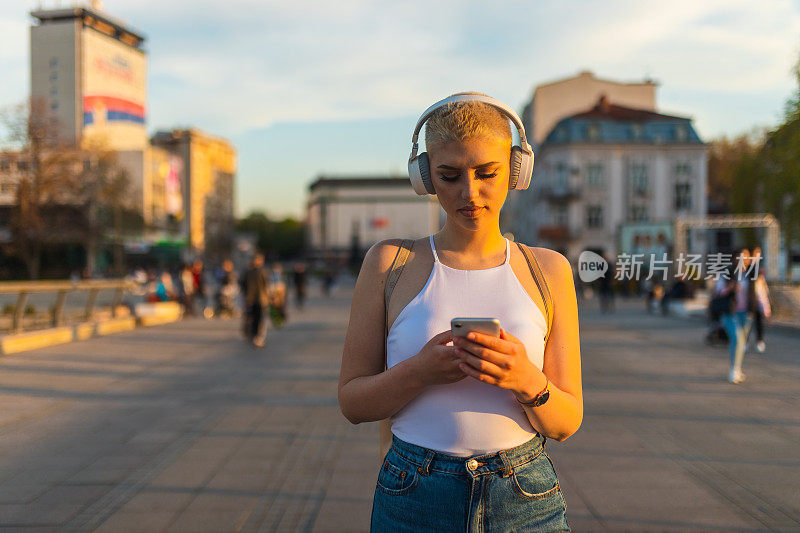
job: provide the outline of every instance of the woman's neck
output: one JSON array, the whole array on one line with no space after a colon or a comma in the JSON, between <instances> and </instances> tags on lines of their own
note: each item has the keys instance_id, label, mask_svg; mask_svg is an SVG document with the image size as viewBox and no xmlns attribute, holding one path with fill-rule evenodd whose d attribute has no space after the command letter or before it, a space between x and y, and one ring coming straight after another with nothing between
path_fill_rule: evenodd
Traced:
<instances>
[{"instance_id":1,"label":"woman's neck","mask_svg":"<svg viewBox=\"0 0 800 533\"><path fill-rule=\"evenodd\" d=\"M506 243L504 238L499 229L499 225L488 224L484 227L473 230L467 230L452 224L448 221L439 233L434 235L437 250L443 250L460 255L466 259L474 260L476 262L505 253Z\"/></svg>"}]
</instances>

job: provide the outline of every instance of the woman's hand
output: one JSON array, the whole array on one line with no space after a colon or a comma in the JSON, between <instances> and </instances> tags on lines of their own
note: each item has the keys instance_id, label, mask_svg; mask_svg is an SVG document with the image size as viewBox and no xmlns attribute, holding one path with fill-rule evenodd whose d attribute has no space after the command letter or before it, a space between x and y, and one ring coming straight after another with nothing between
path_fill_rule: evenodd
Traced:
<instances>
[{"instance_id":1,"label":"woman's hand","mask_svg":"<svg viewBox=\"0 0 800 533\"><path fill-rule=\"evenodd\" d=\"M436 335L428 341L413 359L417 365L416 372L424 386L453 383L463 379L468 375L458 367L461 363L454 346L446 346L447 343L453 340L452 331L449 329Z\"/></svg>"},{"instance_id":2,"label":"woman's hand","mask_svg":"<svg viewBox=\"0 0 800 533\"><path fill-rule=\"evenodd\" d=\"M514 392L519 399L525 401L538 393L546 382L544 375L528 358L524 344L507 331L501 328L500 338L476 332L470 332L467 338L455 337L453 342L456 347L456 354L462 361L459 366L466 374L480 381ZM539 390L531 390L540 382Z\"/></svg>"}]
</instances>

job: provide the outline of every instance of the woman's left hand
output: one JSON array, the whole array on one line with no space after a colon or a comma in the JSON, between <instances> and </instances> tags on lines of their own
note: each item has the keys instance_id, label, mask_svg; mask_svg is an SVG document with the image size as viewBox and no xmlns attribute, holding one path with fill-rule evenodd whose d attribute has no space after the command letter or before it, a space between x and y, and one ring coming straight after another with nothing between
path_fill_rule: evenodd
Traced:
<instances>
[{"instance_id":1,"label":"woman's left hand","mask_svg":"<svg viewBox=\"0 0 800 533\"><path fill-rule=\"evenodd\" d=\"M530 385L536 380L537 376L543 376L542 372L529 360L523 343L501 327L500 338L476 332L469 333L468 338L460 337L455 337L453 343L457 348L456 352L463 362L459 366L466 374L480 381L523 395L529 394Z\"/></svg>"}]
</instances>

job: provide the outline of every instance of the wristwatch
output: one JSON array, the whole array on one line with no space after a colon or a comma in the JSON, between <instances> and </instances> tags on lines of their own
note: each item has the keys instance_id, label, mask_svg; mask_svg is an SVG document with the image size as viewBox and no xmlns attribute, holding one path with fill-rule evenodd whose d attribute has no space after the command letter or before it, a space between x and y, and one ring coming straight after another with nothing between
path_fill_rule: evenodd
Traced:
<instances>
[{"instance_id":1,"label":"wristwatch","mask_svg":"<svg viewBox=\"0 0 800 533\"><path fill-rule=\"evenodd\" d=\"M545 375L546 379L546 384L543 390L536 395L531 401L525 402L521 401L515 396L519 404L535 407L541 406L548 401L550 395L549 386L549 380Z\"/></svg>"}]
</instances>

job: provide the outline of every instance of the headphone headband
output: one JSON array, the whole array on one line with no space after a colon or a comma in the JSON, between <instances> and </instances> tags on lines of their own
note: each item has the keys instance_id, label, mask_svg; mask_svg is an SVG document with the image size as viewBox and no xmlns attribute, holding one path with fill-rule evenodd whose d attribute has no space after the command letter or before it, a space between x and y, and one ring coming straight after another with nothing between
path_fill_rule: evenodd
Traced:
<instances>
[{"instance_id":1,"label":"headphone headband","mask_svg":"<svg viewBox=\"0 0 800 533\"><path fill-rule=\"evenodd\" d=\"M502 113L513 122L519 132L520 142L518 146L512 146L511 151L509 179L509 189L517 189L522 190L528 188L532 176L534 155L531 147L527 142L524 127L519 117L509 106L488 96L470 93L458 93L435 103L427 109L418 120L412 136L412 148L408 163L409 177L414 190L418 195L435 194L435 189L431 180L430 164L427 151L417 155L419 134L423 125L436 110L451 103L475 101L490 105Z\"/></svg>"},{"instance_id":2,"label":"headphone headband","mask_svg":"<svg viewBox=\"0 0 800 533\"><path fill-rule=\"evenodd\" d=\"M511 120L517 129L520 136L520 147L528 153L533 152L527 142L524 128L520 119L513 109L504 103L487 96L475 94L456 94L439 101L430 106L421 116L416 125L412 138L414 156L418 146L418 138L422 127L429 117L439 108L452 103L470 101L475 101L487 104L499 110Z\"/></svg>"}]
</instances>

